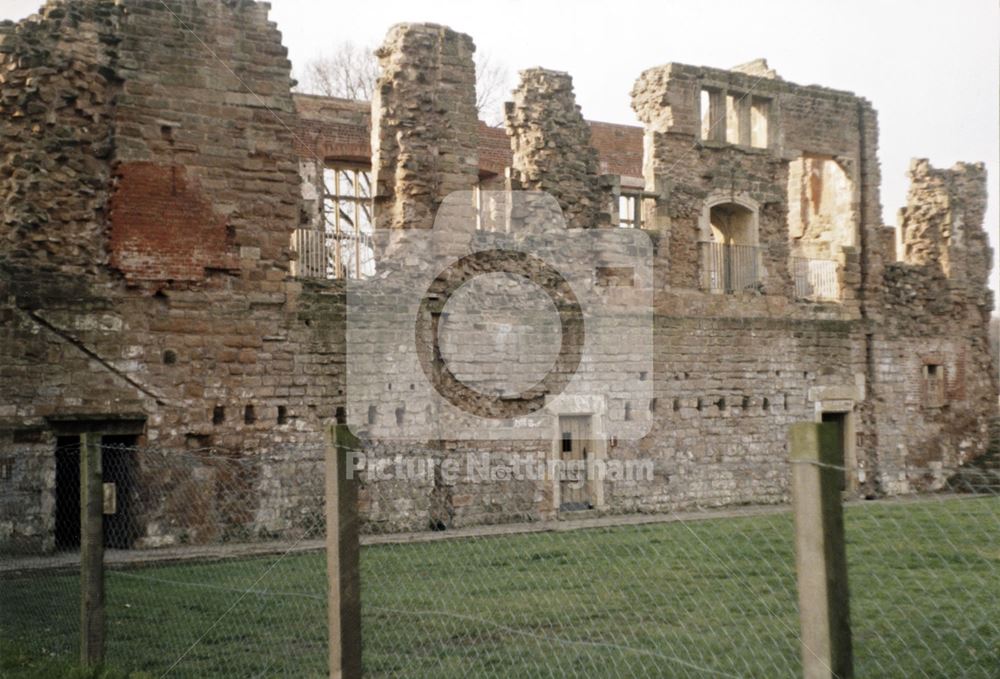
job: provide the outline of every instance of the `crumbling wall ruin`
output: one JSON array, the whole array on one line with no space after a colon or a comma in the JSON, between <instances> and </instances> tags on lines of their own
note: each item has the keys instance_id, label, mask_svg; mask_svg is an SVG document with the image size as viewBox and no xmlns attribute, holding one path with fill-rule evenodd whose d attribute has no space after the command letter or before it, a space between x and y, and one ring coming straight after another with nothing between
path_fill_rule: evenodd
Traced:
<instances>
[{"instance_id":1,"label":"crumbling wall ruin","mask_svg":"<svg viewBox=\"0 0 1000 679\"><path fill-rule=\"evenodd\" d=\"M886 265L880 298L884 311L883 321L876 332L873 353L880 398L875 403L885 466L890 467L929 464L951 467L963 464L987 452L989 416L995 409L997 387L995 363L989 349L988 326L993 299L987 283L993 256L983 224L986 203L986 174L982 164L959 163L949 169L935 169L924 158L911 162L908 205L900 211L903 260ZM901 474L885 481L888 492L907 492L913 481Z\"/></svg>"},{"instance_id":2,"label":"crumbling wall ruin","mask_svg":"<svg viewBox=\"0 0 1000 679\"><path fill-rule=\"evenodd\" d=\"M317 220L325 161L373 162L376 226L399 237L408 229L430 229L449 193L506 187L502 165L509 159L511 186L544 190L556 197L571 227L608 227L604 171L625 172L640 151L620 147L643 137L643 227L656 247L652 370L623 365L621 380L582 406L608 458L656 462L652 481L605 482L590 496L596 512L652 511L787 500L786 425L838 412L848 419L849 465L866 471L848 480L856 493L897 493L941 484L907 469L961 465L984 451L987 419L995 410L996 375L987 346L989 248L982 225L986 184L981 164L936 170L923 160L913 165L910 201L902 214L903 262L894 261L894 232L880 222L877 118L871 104L853 94L784 82L762 61L729 71L671 64L644 71L633 88L633 105L644 129L588 125L574 102L570 76L537 68L525 73L507 110L509 156L496 149L503 136L476 121L472 39L443 26L405 23L390 30L379 56L383 69L370 118L361 104L291 96L288 58L262 4L87 0L49 3L38 18L0 26L2 232L0 239L0 459L13 461L13 478L0 481L0 549L52 548L54 441L92 422L137 423L139 446L246 457L266 447L269 468L252 477L253 524L262 535L291 534L320 507L318 455L323 428L343 415L346 404L345 282L309 279L293 269L292 232ZM412 530L560 516L558 494L550 482L447 483L433 476L420 482L362 483L359 503L370 531ZM556 453L554 441L455 441L438 421L437 432L418 446L373 443L370 453L383 458L429 452L439 458L489 452L497 463L526 453L544 461ZM729 290L706 274L705 242L717 238L757 249L757 284ZM824 259L836 272L836 299L801 296L795 258ZM374 414L391 422L436 419L408 385L394 384L392 407ZM175 544L187 517L164 509L150 519L138 546ZM651 421L650 434L631 442L602 434L609 425L641 417ZM456 347L465 375L476 381L477 348ZM648 399L622 387L626 375L649 385ZM378 265L410 266L401 248ZM455 218L477 218L471 201L455 206ZM485 301L505 292L487 287L478 292ZM372 389L391 384L387 370Z\"/></svg>"},{"instance_id":3,"label":"crumbling wall ruin","mask_svg":"<svg viewBox=\"0 0 1000 679\"><path fill-rule=\"evenodd\" d=\"M0 164L4 211L0 290L2 303L0 447L14 451L12 476L0 496L0 543L19 549L52 548L56 436L90 426L114 427L121 421L140 421L137 445L202 454L244 455L259 447L317 440L321 416L332 417L340 387L336 360L320 368L309 360L310 350L333 353L337 343L319 348L302 322L311 312L301 302L302 283L288 278L289 230L299 211L297 164L291 141L290 63L263 5L256 4L88 0L84 2L49 2L36 17L2 29L4 151ZM256 516L261 531L292 529L304 508L317 506L319 488L301 482L293 493L266 487L284 473L261 477ZM184 516L156 522L151 515L139 545L170 544L183 530ZM220 58L207 55L204 40Z\"/></svg>"},{"instance_id":4,"label":"crumbling wall ruin","mask_svg":"<svg viewBox=\"0 0 1000 679\"><path fill-rule=\"evenodd\" d=\"M599 162L596 150L591 146L590 129L576 104L570 74L537 68L521 71L520 85L512 92L512 101L505 106L506 127L512 150L512 169L520 187L525 190L545 192L556 198L563 213L562 217L568 228L594 228L610 225L607 206L612 196L602 194L599 179Z\"/></svg>"},{"instance_id":5,"label":"crumbling wall ruin","mask_svg":"<svg viewBox=\"0 0 1000 679\"><path fill-rule=\"evenodd\" d=\"M478 178L477 128L478 122L475 105L475 68L472 58L474 46L470 37L443 26L431 24L399 24L390 29L383 46L376 52L380 62L380 74L372 104L372 148L376 190L376 228L432 228L441 201L453 191L471 190ZM406 124L419 119L420 125Z\"/></svg>"}]
</instances>

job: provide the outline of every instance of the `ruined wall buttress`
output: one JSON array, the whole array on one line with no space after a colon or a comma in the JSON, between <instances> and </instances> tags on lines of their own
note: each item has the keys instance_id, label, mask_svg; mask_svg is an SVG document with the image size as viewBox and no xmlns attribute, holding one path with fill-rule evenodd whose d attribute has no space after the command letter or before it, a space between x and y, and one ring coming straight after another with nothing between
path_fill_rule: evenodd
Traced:
<instances>
[{"instance_id":1,"label":"ruined wall buttress","mask_svg":"<svg viewBox=\"0 0 1000 679\"><path fill-rule=\"evenodd\" d=\"M612 196L603 194L600 187L598 154L591 144L591 131L575 100L571 77L565 73L538 68L522 71L520 83L512 94L513 100L506 105L506 127L512 150L512 168L522 190L544 191L556 198L562 210L568 228L592 228L610 225L607 206Z\"/></svg>"},{"instance_id":2,"label":"ruined wall buttress","mask_svg":"<svg viewBox=\"0 0 1000 679\"><path fill-rule=\"evenodd\" d=\"M50 3L38 21L0 23L0 115L3 119L2 138L3 170L0 174L0 194L3 198L3 262L6 267L29 267L36 271L58 271L72 275L94 274L107 262L104 216L110 183L109 160L112 151L113 103L121 83L115 69L117 59L116 36L123 12L113 3Z\"/></svg>"},{"instance_id":3,"label":"ruined wall buttress","mask_svg":"<svg viewBox=\"0 0 1000 679\"><path fill-rule=\"evenodd\" d=\"M372 141L376 228L431 228L442 200L453 191L471 191L478 181L477 116L475 101L475 68L472 58L475 48L469 36L435 24L400 24L390 28L383 45L377 52L381 69L372 104Z\"/></svg>"}]
</instances>

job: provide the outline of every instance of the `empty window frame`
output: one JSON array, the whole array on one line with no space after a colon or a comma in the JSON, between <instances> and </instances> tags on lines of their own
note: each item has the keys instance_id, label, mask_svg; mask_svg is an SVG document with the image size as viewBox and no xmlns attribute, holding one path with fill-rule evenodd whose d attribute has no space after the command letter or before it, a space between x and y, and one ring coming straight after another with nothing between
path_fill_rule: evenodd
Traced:
<instances>
[{"instance_id":1,"label":"empty window frame","mask_svg":"<svg viewBox=\"0 0 1000 679\"><path fill-rule=\"evenodd\" d=\"M326 269L330 278L361 278L373 275L375 271L374 250L373 244L372 185L371 172L366 168L358 166L331 164L323 169L323 211Z\"/></svg>"},{"instance_id":2,"label":"empty window frame","mask_svg":"<svg viewBox=\"0 0 1000 679\"><path fill-rule=\"evenodd\" d=\"M725 142L735 144L747 143L741 137L741 135L747 127L742 125L741 114L745 109L745 105L746 101L745 97L737 94L727 93L725 100Z\"/></svg>"},{"instance_id":3,"label":"empty window frame","mask_svg":"<svg viewBox=\"0 0 1000 679\"><path fill-rule=\"evenodd\" d=\"M750 146L756 148L768 148L769 144L769 123L771 104L770 100L758 97L752 97L750 103Z\"/></svg>"},{"instance_id":4,"label":"empty window frame","mask_svg":"<svg viewBox=\"0 0 1000 679\"><path fill-rule=\"evenodd\" d=\"M623 191L619 197L619 226L623 228L642 228L642 197L641 193L633 193Z\"/></svg>"},{"instance_id":5,"label":"empty window frame","mask_svg":"<svg viewBox=\"0 0 1000 679\"><path fill-rule=\"evenodd\" d=\"M358 278L372 275L375 269L373 239L371 175L368 168L360 165L328 164L323 170L319 187L321 219L314 225L294 230L291 247L297 254L297 258L292 264L292 275L305 278Z\"/></svg>"},{"instance_id":6,"label":"empty window frame","mask_svg":"<svg viewBox=\"0 0 1000 679\"><path fill-rule=\"evenodd\" d=\"M769 99L744 93L704 88L700 93L701 139L761 148L767 148L769 144L769 123L771 104Z\"/></svg>"},{"instance_id":7,"label":"empty window frame","mask_svg":"<svg viewBox=\"0 0 1000 679\"><path fill-rule=\"evenodd\" d=\"M725 141L727 124L726 101L725 92L706 88L701 90L700 97L701 139L715 141Z\"/></svg>"},{"instance_id":8,"label":"empty window frame","mask_svg":"<svg viewBox=\"0 0 1000 679\"><path fill-rule=\"evenodd\" d=\"M946 391L945 368L944 364L927 362L923 365L922 372L922 381L924 404L928 407L940 407L944 405L946 400Z\"/></svg>"}]
</instances>

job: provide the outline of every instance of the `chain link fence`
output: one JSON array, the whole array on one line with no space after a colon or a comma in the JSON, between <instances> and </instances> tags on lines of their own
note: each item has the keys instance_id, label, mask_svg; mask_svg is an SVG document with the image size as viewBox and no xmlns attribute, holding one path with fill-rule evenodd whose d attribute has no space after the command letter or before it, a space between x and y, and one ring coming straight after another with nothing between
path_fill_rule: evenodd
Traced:
<instances>
[{"instance_id":1,"label":"chain link fence","mask_svg":"<svg viewBox=\"0 0 1000 679\"><path fill-rule=\"evenodd\" d=\"M441 479L424 479L429 504L415 507L395 481L375 481L363 472L359 477L362 516L420 514L422 531L372 533L402 526L372 519L363 526L360 573L364 672L369 677L801 677L792 509L787 504L687 509L667 514L603 515L596 511L564 512L560 521L518 521L518 508L495 507L506 523L465 526L435 518L434 497ZM234 457L209 448L168 451L109 442L104 447L104 532L108 666L128 676L182 677L327 676L327 587L323 501L323 448L298 447ZM896 479L919 479L922 492L875 500L849 500L844 508L856 677L994 677L1000 667L1000 472L993 470L882 470L878 473ZM7 676L59 676L75 664L79 647L80 566L71 527L57 524L58 551L43 556L3 556L0 560L0 674ZM73 446L63 446L58 455L73 459Z\"/></svg>"}]
</instances>

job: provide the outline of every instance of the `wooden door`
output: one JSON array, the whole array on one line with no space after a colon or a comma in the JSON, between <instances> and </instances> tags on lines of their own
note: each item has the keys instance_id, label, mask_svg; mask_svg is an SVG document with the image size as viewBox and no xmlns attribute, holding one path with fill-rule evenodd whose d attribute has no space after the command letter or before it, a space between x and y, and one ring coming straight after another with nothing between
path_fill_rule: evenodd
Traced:
<instances>
[{"instance_id":1,"label":"wooden door","mask_svg":"<svg viewBox=\"0 0 1000 679\"><path fill-rule=\"evenodd\" d=\"M593 443L590 439L590 416L561 416L559 420L560 428L560 453L563 464L563 475L560 479L560 511L566 511L588 509L592 507L586 469L593 451Z\"/></svg>"}]
</instances>

